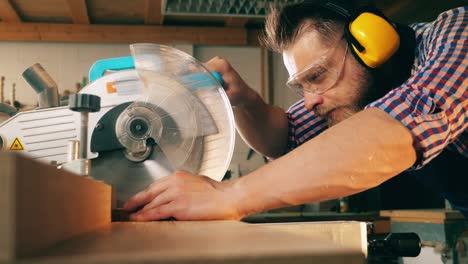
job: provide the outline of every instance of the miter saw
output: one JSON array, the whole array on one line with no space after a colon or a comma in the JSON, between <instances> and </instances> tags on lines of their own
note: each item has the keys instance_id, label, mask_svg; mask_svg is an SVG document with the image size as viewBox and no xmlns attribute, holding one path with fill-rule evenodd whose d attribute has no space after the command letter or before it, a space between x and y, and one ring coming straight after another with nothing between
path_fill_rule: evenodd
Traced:
<instances>
[{"instance_id":1,"label":"miter saw","mask_svg":"<svg viewBox=\"0 0 468 264\"><path fill-rule=\"evenodd\" d=\"M54 164L108 183L114 187L119 201L123 202L155 180L170 174L179 168L193 173L204 175L216 180L221 180L229 165L233 153L235 136L234 119L229 101L219 81L194 58L174 48L153 44L134 44L129 46L133 56L99 61L90 69L90 84L83 88L79 94L71 97L69 106L43 108L17 114L0 125L0 144L3 150L21 151L35 159Z\"/></svg>"}]
</instances>

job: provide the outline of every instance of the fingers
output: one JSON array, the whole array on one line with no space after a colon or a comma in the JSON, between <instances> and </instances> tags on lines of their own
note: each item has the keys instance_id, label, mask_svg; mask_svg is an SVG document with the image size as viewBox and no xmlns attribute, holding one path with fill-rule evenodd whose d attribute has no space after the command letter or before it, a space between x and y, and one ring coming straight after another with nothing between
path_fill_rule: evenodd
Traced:
<instances>
[{"instance_id":1,"label":"fingers","mask_svg":"<svg viewBox=\"0 0 468 264\"><path fill-rule=\"evenodd\" d=\"M149 209L150 210L144 211L140 211L134 214L130 214L130 220L135 221L147 221L164 219L172 217L172 213L171 209L173 208L173 204L172 203L168 203L157 207Z\"/></svg>"},{"instance_id":2,"label":"fingers","mask_svg":"<svg viewBox=\"0 0 468 264\"><path fill-rule=\"evenodd\" d=\"M136 209L141 207L149 203L157 196L163 192L167 189L167 187L164 181L156 181L156 182L152 184L145 190L136 194L125 203L123 207L125 211L135 211Z\"/></svg>"},{"instance_id":3,"label":"fingers","mask_svg":"<svg viewBox=\"0 0 468 264\"><path fill-rule=\"evenodd\" d=\"M218 72L222 75L229 71L232 67L228 61L221 57L217 56L207 61L209 62L204 63L204 66L210 71L214 72Z\"/></svg>"},{"instance_id":4,"label":"fingers","mask_svg":"<svg viewBox=\"0 0 468 264\"><path fill-rule=\"evenodd\" d=\"M158 195L149 203L144 206L139 212L144 212L152 209L157 207L168 203L172 201L174 195L171 195L168 190Z\"/></svg>"}]
</instances>

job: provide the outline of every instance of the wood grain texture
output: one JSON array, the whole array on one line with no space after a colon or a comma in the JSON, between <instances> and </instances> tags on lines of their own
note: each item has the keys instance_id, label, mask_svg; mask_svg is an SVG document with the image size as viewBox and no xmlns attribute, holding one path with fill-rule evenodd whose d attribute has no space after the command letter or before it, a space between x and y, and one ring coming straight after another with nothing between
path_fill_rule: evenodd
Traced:
<instances>
[{"instance_id":1,"label":"wood grain texture","mask_svg":"<svg viewBox=\"0 0 468 264\"><path fill-rule=\"evenodd\" d=\"M341 263L352 264L365 262L366 227L364 223L356 222L329 222L270 224L251 224L235 221L210 221L200 222L168 221L140 223L136 222L110 222L111 202L111 189L106 184L58 170L54 167L33 161L22 156L2 152L0 157L0 209L3 213L0 217L0 263L20 263L24 264L55 263L206 263L317 263L337 264Z\"/></svg>"},{"instance_id":2,"label":"wood grain texture","mask_svg":"<svg viewBox=\"0 0 468 264\"><path fill-rule=\"evenodd\" d=\"M71 16L73 23L78 24L90 24L89 19L86 2L85 0L67 0L68 5Z\"/></svg>"},{"instance_id":3,"label":"wood grain texture","mask_svg":"<svg viewBox=\"0 0 468 264\"><path fill-rule=\"evenodd\" d=\"M4 23L0 23L0 40L17 41L49 41L72 42L90 42L113 43L131 43L146 42L164 44L171 44L190 43L196 45L204 44L209 45L247 45L247 30L242 28L203 27L151 26L140 26L94 25L62 24L26 23L10 24Z\"/></svg>"},{"instance_id":4,"label":"wood grain texture","mask_svg":"<svg viewBox=\"0 0 468 264\"><path fill-rule=\"evenodd\" d=\"M328 222L318 222L310 223L312 222L292 223L281 223L261 224L265 228L269 228L273 230L278 230L285 231L292 234L309 236L318 238L342 247L352 248L362 253L367 256L367 227L365 222L349 221L332 221Z\"/></svg>"},{"instance_id":5,"label":"wood grain texture","mask_svg":"<svg viewBox=\"0 0 468 264\"><path fill-rule=\"evenodd\" d=\"M227 17L225 21L225 26L228 27L245 27L245 26L249 20L249 18L247 17Z\"/></svg>"},{"instance_id":6,"label":"wood grain texture","mask_svg":"<svg viewBox=\"0 0 468 264\"><path fill-rule=\"evenodd\" d=\"M68 239L110 224L111 218L111 187L107 184L59 170L54 167L38 162L17 154L0 152L0 208L2 215L0 215L0 260L9 260L34 254L40 250L48 247L60 241Z\"/></svg>"},{"instance_id":7,"label":"wood grain texture","mask_svg":"<svg viewBox=\"0 0 468 264\"><path fill-rule=\"evenodd\" d=\"M145 0L145 8L144 6L145 12L145 18L144 23L148 25L159 25L163 24L164 19L163 4L163 0Z\"/></svg>"},{"instance_id":8,"label":"wood grain texture","mask_svg":"<svg viewBox=\"0 0 468 264\"><path fill-rule=\"evenodd\" d=\"M328 235L324 235L320 229L324 228L323 224L311 223L284 225L266 225L250 224L234 221L213 221L197 222L165 221L144 223L132 222L126 222L114 223L97 231L72 240L61 243L44 252L34 259L26 260L22 263L149 263L313 263L325 263L329 264L342 263L350 264L357 263L364 263L364 256L360 249L356 249L356 240L347 245L333 244ZM346 223L326 223L330 230L334 230L337 238L344 236L352 236L361 231L359 225ZM355 227L351 232L350 226ZM300 233L301 229L308 230Z\"/></svg>"},{"instance_id":9,"label":"wood grain texture","mask_svg":"<svg viewBox=\"0 0 468 264\"><path fill-rule=\"evenodd\" d=\"M434 210L426 209L420 210L395 210L381 211L380 215L384 217L390 217L392 222L418 222L439 223L443 223L446 221L465 219L464 218L463 214L457 211L450 211L442 209L432 209Z\"/></svg>"},{"instance_id":10,"label":"wood grain texture","mask_svg":"<svg viewBox=\"0 0 468 264\"><path fill-rule=\"evenodd\" d=\"M145 0L93 0L91 1L87 1L88 12L91 20L93 24L118 24L122 25L137 24L144 24L145 12Z\"/></svg>"},{"instance_id":11,"label":"wood grain texture","mask_svg":"<svg viewBox=\"0 0 468 264\"><path fill-rule=\"evenodd\" d=\"M15 225L15 217L14 219L15 209L14 191L15 183L15 177L13 177L15 170L15 166L11 162L11 158L0 154L0 210L2 213L0 216L0 261L10 260L15 257L15 248L14 241L15 231L14 233Z\"/></svg>"},{"instance_id":12,"label":"wood grain texture","mask_svg":"<svg viewBox=\"0 0 468 264\"><path fill-rule=\"evenodd\" d=\"M8 0L0 0L0 19L4 22L21 22L21 18L18 15L16 11Z\"/></svg>"},{"instance_id":13,"label":"wood grain texture","mask_svg":"<svg viewBox=\"0 0 468 264\"><path fill-rule=\"evenodd\" d=\"M10 0L10 1L19 15L21 16L23 22L37 22L60 23L72 23L70 15L67 0Z\"/></svg>"}]
</instances>

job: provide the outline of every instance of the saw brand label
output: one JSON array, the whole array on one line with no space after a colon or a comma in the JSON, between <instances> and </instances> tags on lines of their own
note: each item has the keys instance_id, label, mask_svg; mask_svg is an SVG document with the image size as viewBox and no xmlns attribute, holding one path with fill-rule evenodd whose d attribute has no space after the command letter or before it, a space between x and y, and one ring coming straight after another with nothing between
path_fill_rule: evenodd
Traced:
<instances>
[{"instance_id":1,"label":"saw brand label","mask_svg":"<svg viewBox=\"0 0 468 264\"><path fill-rule=\"evenodd\" d=\"M120 80L106 83L106 90L108 94L112 94L117 93L118 96L122 96L135 95L140 94L142 90L142 83L135 79L131 79L127 80Z\"/></svg>"},{"instance_id":2,"label":"saw brand label","mask_svg":"<svg viewBox=\"0 0 468 264\"><path fill-rule=\"evenodd\" d=\"M24 148L22 144L19 139L20 138L15 138L15 139L11 145L10 150L24 150Z\"/></svg>"}]
</instances>

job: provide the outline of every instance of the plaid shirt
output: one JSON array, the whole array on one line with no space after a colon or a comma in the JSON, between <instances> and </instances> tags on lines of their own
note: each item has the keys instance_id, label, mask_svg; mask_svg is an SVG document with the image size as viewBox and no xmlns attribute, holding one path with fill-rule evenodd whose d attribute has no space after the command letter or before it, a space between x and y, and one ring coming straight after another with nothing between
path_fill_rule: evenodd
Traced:
<instances>
[{"instance_id":1,"label":"plaid shirt","mask_svg":"<svg viewBox=\"0 0 468 264\"><path fill-rule=\"evenodd\" d=\"M380 108L398 120L410 130L421 147L420 158L413 168L419 168L425 165L443 151L446 147L468 158L468 15L468 7L460 7L440 14L436 20L430 23L419 23L410 25L416 32L416 51L411 76L405 83L389 92L382 98L365 106ZM304 101L300 100L289 108L287 112L289 121L289 150L294 148L319 134L328 128L326 122L304 108Z\"/></svg>"}]
</instances>

